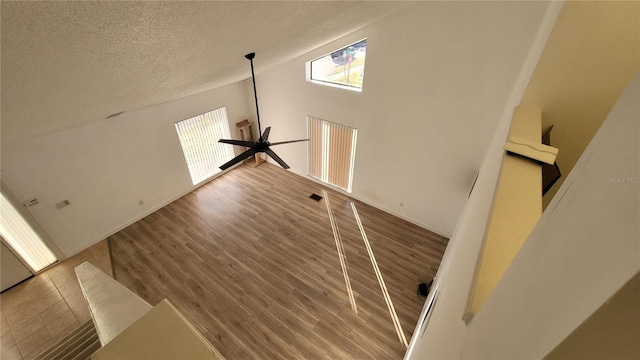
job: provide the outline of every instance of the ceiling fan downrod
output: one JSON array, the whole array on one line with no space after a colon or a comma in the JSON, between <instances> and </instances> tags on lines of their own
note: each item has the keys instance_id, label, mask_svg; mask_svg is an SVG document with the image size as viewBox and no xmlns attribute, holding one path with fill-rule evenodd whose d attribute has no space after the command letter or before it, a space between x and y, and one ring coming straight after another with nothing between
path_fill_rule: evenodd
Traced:
<instances>
[{"instance_id":1,"label":"ceiling fan downrod","mask_svg":"<svg viewBox=\"0 0 640 360\"><path fill-rule=\"evenodd\" d=\"M246 55L245 56L246 59L250 60L251 68L251 72L253 85L255 102L256 108L257 119L259 131L259 141L264 141L262 134L259 110L257 93L255 77L254 70L253 60L255 57L255 52L253 52Z\"/></svg>"}]
</instances>

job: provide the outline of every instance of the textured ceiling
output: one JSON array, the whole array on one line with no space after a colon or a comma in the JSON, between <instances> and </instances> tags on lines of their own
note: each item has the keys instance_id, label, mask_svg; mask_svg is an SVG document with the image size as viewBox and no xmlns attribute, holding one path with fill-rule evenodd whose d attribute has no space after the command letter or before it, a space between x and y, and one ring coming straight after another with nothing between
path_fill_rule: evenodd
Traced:
<instances>
[{"instance_id":1,"label":"textured ceiling","mask_svg":"<svg viewBox=\"0 0 640 360\"><path fill-rule=\"evenodd\" d=\"M43 2L1 1L1 83L2 146L103 119L113 113L138 109L198 93L247 78L251 74L243 55L256 51L256 72L295 57L390 14L407 5L399 2L338 2L316 1L264 2Z\"/></svg>"}]
</instances>

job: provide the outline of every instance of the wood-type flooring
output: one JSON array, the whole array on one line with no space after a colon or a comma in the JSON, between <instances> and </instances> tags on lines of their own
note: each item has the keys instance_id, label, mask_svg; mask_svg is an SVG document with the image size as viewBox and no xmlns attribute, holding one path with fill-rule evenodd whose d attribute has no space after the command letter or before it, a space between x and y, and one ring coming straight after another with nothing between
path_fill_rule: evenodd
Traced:
<instances>
[{"instance_id":1,"label":"wood-type flooring","mask_svg":"<svg viewBox=\"0 0 640 360\"><path fill-rule=\"evenodd\" d=\"M402 359L406 348L397 332L351 206L354 202L405 338L409 342L424 302L417 295L417 284L434 278L448 240L436 234L270 164L266 163L258 167L243 165L236 168L108 238L114 275L116 279L153 305L165 298L169 299L227 359ZM318 202L308 197L313 193L321 195L324 188L327 192L340 241L335 240L326 205L326 198ZM351 303L342 263L346 269L355 305ZM344 256L341 264L339 249Z\"/></svg>"}]
</instances>

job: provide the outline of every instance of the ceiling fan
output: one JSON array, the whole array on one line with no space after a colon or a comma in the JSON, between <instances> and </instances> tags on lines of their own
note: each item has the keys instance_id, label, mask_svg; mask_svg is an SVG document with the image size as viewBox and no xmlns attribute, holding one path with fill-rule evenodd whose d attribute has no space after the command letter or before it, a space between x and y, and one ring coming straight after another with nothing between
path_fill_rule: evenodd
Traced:
<instances>
[{"instance_id":1,"label":"ceiling fan","mask_svg":"<svg viewBox=\"0 0 640 360\"><path fill-rule=\"evenodd\" d=\"M285 169L290 168L277 154L270 149L271 146L297 142L308 141L308 139L295 140L271 143L268 140L271 127L267 127L263 133L261 129L255 78L253 62L256 53L250 53L244 56L246 59L250 60L251 66L251 70L256 108L259 134L260 134L259 138L256 142L227 139L220 139L219 142L250 148L228 162L220 166L220 170L224 170L258 153L263 152L270 156L272 158Z\"/></svg>"}]
</instances>

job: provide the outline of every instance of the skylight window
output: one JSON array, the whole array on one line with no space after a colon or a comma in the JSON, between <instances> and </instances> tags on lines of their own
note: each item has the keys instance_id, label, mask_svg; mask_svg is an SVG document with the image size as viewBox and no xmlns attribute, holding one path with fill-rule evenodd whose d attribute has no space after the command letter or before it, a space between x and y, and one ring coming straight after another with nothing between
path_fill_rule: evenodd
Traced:
<instances>
[{"instance_id":1,"label":"skylight window","mask_svg":"<svg viewBox=\"0 0 640 360\"><path fill-rule=\"evenodd\" d=\"M222 138L230 138L230 132L226 112L226 108L224 107L187 119L177 122L175 125L193 184L195 185L205 180L220 171L219 166L232 159L235 155L232 146L217 142Z\"/></svg>"},{"instance_id":2,"label":"skylight window","mask_svg":"<svg viewBox=\"0 0 640 360\"><path fill-rule=\"evenodd\" d=\"M319 84L333 86L357 91L361 91L363 85L367 40L365 39L340 49L310 62L310 81Z\"/></svg>"}]
</instances>

